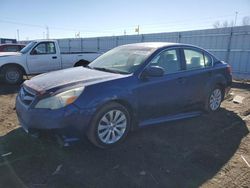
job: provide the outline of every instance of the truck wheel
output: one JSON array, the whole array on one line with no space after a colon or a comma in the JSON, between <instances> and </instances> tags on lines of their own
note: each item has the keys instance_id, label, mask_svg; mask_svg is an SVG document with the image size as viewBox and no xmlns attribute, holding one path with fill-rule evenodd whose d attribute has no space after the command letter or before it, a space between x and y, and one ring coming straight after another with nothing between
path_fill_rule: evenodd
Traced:
<instances>
[{"instance_id":1,"label":"truck wheel","mask_svg":"<svg viewBox=\"0 0 250 188\"><path fill-rule=\"evenodd\" d=\"M24 73L23 72L19 67L15 66L5 66L7 67L3 67L1 72L2 72L3 77L5 82L8 84L14 85L15 84L19 84L23 81L23 77Z\"/></svg>"},{"instance_id":2,"label":"truck wheel","mask_svg":"<svg viewBox=\"0 0 250 188\"><path fill-rule=\"evenodd\" d=\"M224 96L224 94L223 89L219 86L218 85L214 87L211 91L207 99L205 106L205 110L208 112L214 112L218 110L219 109Z\"/></svg>"},{"instance_id":3,"label":"truck wheel","mask_svg":"<svg viewBox=\"0 0 250 188\"><path fill-rule=\"evenodd\" d=\"M128 132L130 129L131 120L130 115L126 108L118 103L113 102L106 105L99 110L95 115L90 125L90 127L88 131L87 136L92 143L96 146L102 148L106 148L111 147L121 142L127 136Z\"/></svg>"}]
</instances>

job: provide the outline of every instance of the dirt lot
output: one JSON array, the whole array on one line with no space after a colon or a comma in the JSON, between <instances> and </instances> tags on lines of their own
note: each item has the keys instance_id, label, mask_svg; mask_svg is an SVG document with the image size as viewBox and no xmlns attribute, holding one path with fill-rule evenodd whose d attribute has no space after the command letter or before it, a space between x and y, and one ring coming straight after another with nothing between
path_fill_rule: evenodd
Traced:
<instances>
[{"instance_id":1,"label":"dirt lot","mask_svg":"<svg viewBox=\"0 0 250 188\"><path fill-rule=\"evenodd\" d=\"M217 114L205 114L200 117L163 124L156 127L145 128L130 134L124 143L114 148L107 150L96 149L85 139L68 148L63 148L54 140L50 138L36 139L29 136L19 127L15 112L13 109L18 88L4 85L0 85L0 187L6 188L11 187L33 187L37 188L58 187L143 187L237 187L250 187L250 166L248 166L250 162L250 84L234 83L232 93L246 97L243 104L234 104L230 98L223 103L223 107Z\"/></svg>"}]
</instances>

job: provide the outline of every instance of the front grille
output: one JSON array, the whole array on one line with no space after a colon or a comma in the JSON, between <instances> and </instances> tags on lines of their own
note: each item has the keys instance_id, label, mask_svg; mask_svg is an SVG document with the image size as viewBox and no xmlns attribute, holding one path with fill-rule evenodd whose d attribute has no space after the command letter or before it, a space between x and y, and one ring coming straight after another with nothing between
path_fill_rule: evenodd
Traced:
<instances>
[{"instance_id":1,"label":"front grille","mask_svg":"<svg viewBox=\"0 0 250 188\"><path fill-rule=\"evenodd\" d=\"M19 96L22 102L26 105L32 105L30 104L34 101L35 97L35 94L30 91L24 87L22 87L19 93Z\"/></svg>"}]
</instances>

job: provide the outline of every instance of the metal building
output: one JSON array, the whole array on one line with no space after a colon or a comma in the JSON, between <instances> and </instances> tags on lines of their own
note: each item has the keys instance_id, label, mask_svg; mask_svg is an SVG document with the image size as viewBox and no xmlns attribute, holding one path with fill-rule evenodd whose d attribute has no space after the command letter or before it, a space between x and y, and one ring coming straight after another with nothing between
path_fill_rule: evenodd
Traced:
<instances>
[{"instance_id":1,"label":"metal building","mask_svg":"<svg viewBox=\"0 0 250 188\"><path fill-rule=\"evenodd\" d=\"M17 43L17 41L18 40L14 39L0 38L0 44L4 44Z\"/></svg>"}]
</instances>

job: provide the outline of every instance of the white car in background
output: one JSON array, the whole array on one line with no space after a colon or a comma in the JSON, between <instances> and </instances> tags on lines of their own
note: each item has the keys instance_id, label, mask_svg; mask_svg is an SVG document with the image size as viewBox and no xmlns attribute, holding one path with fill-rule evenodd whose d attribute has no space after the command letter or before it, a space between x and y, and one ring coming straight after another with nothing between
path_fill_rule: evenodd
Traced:
<instances>
[{"instance_id":1,"label":"white car in background","mask_svg":"<svg viewBox=\"0 0 250 188\"><path fill-rule=\"evenodd\" d=\"M28 44L19 52L8 52L0 54L0 78L3 78L4 81L9 84L16 84L20 83L23 79L23 75L31 75L43 73L52 71L62 69L79 66L84 66L88 64L98 57L102 53L92 52L76 52L72 53L72 52L61 53L57 40L36 40L38 41L33 41Z\"/></svg>"}]
</instances>

